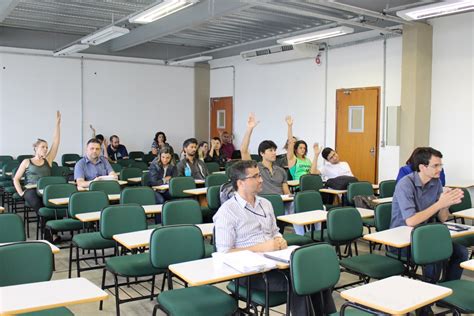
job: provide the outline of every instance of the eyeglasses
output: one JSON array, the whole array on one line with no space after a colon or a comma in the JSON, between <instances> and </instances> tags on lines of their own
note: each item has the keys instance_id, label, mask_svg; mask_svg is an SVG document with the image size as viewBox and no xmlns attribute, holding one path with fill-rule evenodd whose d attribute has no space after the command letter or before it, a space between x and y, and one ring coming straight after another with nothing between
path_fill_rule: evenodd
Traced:
<instances>
[{"instance_id":1,"label":"eyeglasses","mask_svg":"<svg viewBox=\"0 0 474 316\"><path fill-rule=\"evenodd\" d=\"M437 164L433 165L426 165L424 166L429 167L433 169L442 169L444 165L442 164Z\"/></svg>"},{"instance_id":2,"label":"eyeglasses","mask_svg":"<svg viewBox=\"0 0 474 316\"><path fill-rule=\"evenodd\" d=\"M258 179L262 177L261 173L257 173L257 174L250 176L249 176L242 178L242 180L251 179Z\"/></svg>"}]
</instances>

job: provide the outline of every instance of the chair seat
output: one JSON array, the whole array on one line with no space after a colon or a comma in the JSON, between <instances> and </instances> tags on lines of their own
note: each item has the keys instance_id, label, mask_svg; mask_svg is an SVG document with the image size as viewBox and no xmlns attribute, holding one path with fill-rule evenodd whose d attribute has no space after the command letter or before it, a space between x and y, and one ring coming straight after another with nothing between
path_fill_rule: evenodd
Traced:
<instances>
[{"instance_id":1,"label":"chair seat","mask_svg":"<svg viewBox=\"0 0 474 316\"><path fill-rule=\"evenodd\" d=\"M153 229L157 228L162 227L162 226L161 222L160 224L152 224L148 225L148 229Z\"/></svg>"},{"instance_id":2,"label":"chair seat","mask_svg":"<svg viewBox=\"0 0 474 316\"><path fill-rule=\"evenodd\" d=\"M393 258L397 260L398 260L398 255L399 254L395 253L389 251L386 251L386 256L391 257L389 258ZM401 256L400 259L400 261L406 263L407 261L407 257L405 256Z\"/></svg>"},{"instance_id":3,"label":"chair seat","mask_svg":"<svg viewBox=\"0 0 474 316\"><path fill-rule=\"evenodd\" d=\"M315 242L316 241L327 241L328 239L327 231L326 228L323 232L323 240L321 240L321 231L319 230L315 230L313 234ZM305 233L305 236L311 238L311 233L310 231Z\"/></svg>"},{"instance_id":4,"label":"chair seat","mask_svg":"<svg viewBox=\"0 0 474 316\"><path fill-rule=\"evenodd\" d=\"M54 209L54 208L43 207L39 209L38 214L41 216L46 218L47 219L53 219L57 217L58 218L62 218L66 216L66 214L67 210L63 208Z\"/></svg>"},{"instance_id":5,"label":"chair seat","mask_svg":"<svg viewBox=\"0 0 474 316\"><path fill-rule=\"evenodd\" d=\"M17 315L26 316L72 316L75 314L65 307L58 307L60 308L55 308L46 310L38 311L19 314Z\"/></svg>"},{"instance_id":6,"label":"chair seat","mask_svg":"<svg viewBox=\"0 0 474 316\"><path fill-rule=\"evenodd\" d=\"M14 198L12 199L19 201L17 200L21 200L24 198L22 197L17 193L15 192L12 197Z\"/></svg>"},{"instance_id":7,"label":"chair seat","mask_svg":"<svg viewBox=\"0 0 474 316\"><path fill-rule=\"evenodd\" d=\"M286 303L287 299L287 295L286 291L273 292L269 292L269 306L272 307L281 305ZM265 290L258 290L252 289L251 292L251 298L250 296L251 301L260 306L265 306ZM247 296L247 287L239 286L238 288L239 294L239 298L242 300L246 300ZM231 293L235 293L235 283L236 282L232 281L228 283L227 288Z\"/></svg>"},{"instance_id":8,"label":"chair seat","mask_svg":"<svg viewBox=\"0 0 474 316\"><path fill-rule=\"evenodd\" d=\"M124 276L134 277L145 276L149 276L166 272L166 270L162 269L158 269L154 268L151 264L150 257L149 253L145 253L141 254L131 255L118 256L110 258L106 260L106 266L107 270L119 275Z\"/></svg>"},{"instance_id":9,"label":"chair seat","mask_svg":"<svg viewBox=\"0 0 474 316\"><path fill-rule=\"evenodd\" d=\"M191 315L196 316L217 316L232 315L237 308L237 303L233 298L221 290L211 285L207 285L201 286L183 288L162 292L158 295L157 300L160 305L167 311L169 315L178 316L187 316ZM186 301L186 305L182 303Z\"/></svg>"},{"instance_id":10,"label":"chair seat","mask_svg":"<svg viewBox=\"0 0 474 316\"><path fill-rule=\"evenodd\" d=\"M364 275L371 277L369 278L382 279L390 276L397 275L401 275L404 271L404 267L401 261L391 258L384 256L372 254L367 254L346 258L341 260L340 265L354 272Z\"/></svg>"},{"instance_id":11,"label":"chair seat","mask_svg":"<svg viewBox=\"0 0 474 316\"><path fill-rule=\"evenodd\" d=\"M80 221L75 219L69 218L64 219L54 220L50 220L46 223L46 227L48 227L56 231L68 231L81 230L83 227L83 223Z\"/></svg>"},{"instance_id":12,"label":"chair seat","mask_svg":"<svg viewBox=\"0 0 474 316\"><path fill-rule=\"evenodd\" d=\"M453 294L441 300L441 302L447 303L460 309L464 313L474 313L474 295L473 297L474 289L474 282L466 280L455 280L439 283L438 285L449 288L453 290Z\"/></svg>"},{"instance_id":13,"label":"chair seat","mask_svg":"<svg viewBox=\"0 0 474 316\"><path fill-rule=\"evenodd\" d=\"M4 190L6 193L10 193L11 194L16 193L16 190L14 186L7 186L9 187L5 187Z\"/></svg>"},{"instance_id":14,"label":"chair seat","mask_svg":"<svg viewBox=\"0 0 474 316\"><path fill-rule=\"evenodd\" d=\"M83 233L74 235L72 240L73 244L82 249L102 249L111 248L115 247L115 241L113 240L106 239L101 236L100 232L93 232L89 233Z\"/></svg>"},{"instance_id":15,"label":"chair seat","mask_svg":"<svg viewBox=\"0 0 474 316\"><path fill-rule=\"evenodd\" d=\"M375 218L371 217L373 218L364 218L362 219L363 223L364 227L365 226L375 227Z\"/></svg>"},{"instance_id":16,"label":"chair seat","mask_svg":"<svg viewBox=\"0 0 474 316\"><path fill-rule=\"evenodd\" d=\"M470 247L474 245L474 235L466 235L468 236L464 236L456 238L453 239L453 242L457 244L461 245L465 247Z\"/></svg>"},{"instance_id":17,"label":"chair seat","mask_svg":"<svg viewBox=\"0 0 474 316\"><path fill-rule=\"evenodd\" d=\"M206 240L204 244L205 252L204 258L208 258L212 257L212 253L215 252L214 247L214 245L210 244L209 241Z\"/></svg>"},{"instance_id":18,"label":"chair seat","mask_svg":"<svg viewBox=\"0 0 474 316\"><path fill-rule=\"evenodd\" d=\"M288 246L295 245L304 245L309 244L315 242L308 236L303 236L293 233L285 233L284 232L283 237L286 241L288 245Z\"/></svg>"}]
</instances>

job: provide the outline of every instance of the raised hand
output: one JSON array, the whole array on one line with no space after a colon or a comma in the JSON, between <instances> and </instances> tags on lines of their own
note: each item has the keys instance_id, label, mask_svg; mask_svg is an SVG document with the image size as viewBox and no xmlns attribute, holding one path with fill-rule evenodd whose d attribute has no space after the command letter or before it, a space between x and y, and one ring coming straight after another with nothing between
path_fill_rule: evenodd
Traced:
<instances>
[{"instance_id":1,"label":"raised hand","mask_svg":"<svg viewBox=\"0 0 474 316\"><path fill-rule=\"evenodd\" d=\"M320 153L321 150L319 146L319 143L314 143L313 148L314 152L316 156Z\"/></svg>"},{"instance_id":2,"label":"raised hand","mask_svg":"<svg viewBox=\"0 0 474 316\"><path fill-rule=\"evenodd\" d=\"M293 124L293 119L292 117L288 115L288 116L285 117L285 122L286 120L287 125L292 126Z\"/></svg>"},{"instance_id":3,"label":"raised hand","mask_svg":"<svg viewBox=\"0 0 474 316\"><path fill-rule=\"evenodd\" d=\"M259 121L258 122L255 116L255 113L250 113L249 117L248 118L247 127L252 128L254 128L258 125Z\"/></svg>"},{"instance_id":4,"label":"raised hand","mask_svg":"<svg viewBox=\"0 0 474 316\"><path fill-rule=\"evenodd\" d=\"M61 114L59 110L56 112L56 124L58 124L58 126L61 122Z\"/></svg>"}]
</instances>

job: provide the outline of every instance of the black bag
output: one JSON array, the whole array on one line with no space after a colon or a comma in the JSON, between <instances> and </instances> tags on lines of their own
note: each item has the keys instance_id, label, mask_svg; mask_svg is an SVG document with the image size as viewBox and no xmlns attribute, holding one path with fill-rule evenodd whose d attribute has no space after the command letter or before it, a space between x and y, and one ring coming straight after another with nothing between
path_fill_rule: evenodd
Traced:
<instances>
[{"instance_id":1,"label":"black bag","mask_svg":"<svg viewBox=\"0 0 474 316\"><path fill-rule=\"evenodd\" d=\"M226 201L233 197L235 195L235 191L230 180L220 186L220 199L221 205Z\"/></svg>"},{"instance_id":2,"label":"black bag","mask_svg":"<svg viewBox=\"0 0 474 316\"><path fill-rule=\"evenodd\" d=\"M351 176L340 176L338 177L332 178L327 180L326 182L326 186L333 189L338 190L346 190L349 184L349 183L358 182L358 178Z\"/></svg>"},{"instance_id":3,"label":"black bag","mask_svg":"<svg viewBox=\"0 0 474 316\"><path fill-rule=\"evenodd\" d=\"M374 208L378 205L372 201L375 199L377 199L377 197L373 195L367 196L358 195L353 197L355 207L370 209L376 209Z\"/></svg>"}]
</instances>

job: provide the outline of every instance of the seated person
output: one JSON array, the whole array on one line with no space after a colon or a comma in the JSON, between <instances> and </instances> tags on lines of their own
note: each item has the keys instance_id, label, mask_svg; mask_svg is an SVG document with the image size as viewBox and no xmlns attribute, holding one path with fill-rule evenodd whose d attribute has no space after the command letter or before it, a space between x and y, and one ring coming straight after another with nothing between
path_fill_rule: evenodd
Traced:
<instances>
[{"instance_id":1,"label":"seated person","mask_svg":"<svg viewBox=\"0 0 474 316\"><path fill-rule=\"evenodd\" d=\"M327 146L321 153L322 157L329 163L325 163L321 170L316 169L311 173L317 174L321 174L324 181L341 176L353 176L353 174L348 163L344 161L340 161L337 152ZM318 144L315 144L314 149L316 158L319 154L320 150Z\"/></svg>"},{"instance_id":2,"label":"seated person","mask_svg":"<svg viewBox=\"0 0 474 316\"><path fill-rule=\"evenodd\" d=\"M204 161L207 162L214 162L218 163L220 167L225 167L225 165L227 161L227 159L221 147L221 141L219 137L215 137L211 139L211 148L206 157Z\"/></svg>"},{"instance_id":3,"label":"seated person","mask_svg":"<svg viewBox=\"0 0 474 316\"><path fill-rule=\"evenodd\" d=\"M128 152L125 146L121 144L120 145L120 140L118 136L113 134L110 138L110 143L108 147L107 148L107 153L110 161L115 162L118 160L123 159L128 159Z\"/></svg>"},{"instance_id":4,"label":"seated person","mask_svg":"<svg viewBox=\"0 0 474 316\"><path fill-rule=\"evenodd\" d=\"M414 169L412 160L417 150L418 150L425 147L419 147L414 150L409 158L406 162L406 165L400 168L396 180L398 184L399 180L405 176L414 172ZM444 169L442 169L440 175L440 180L443 187L444 187L446 183Z\"/></svg>"},{"instance_id":5,"label":"seated person","mask_svg":"<svg viewBox=\"0 0 474 316\"><path fill-rule=\"evenodd\" d=\"M100 154L108 159L107 146L108 146L107 141L103 135L101 134L96 134L96 130L91 123L90 127L92 131L92 138L95 138L100 142L101 146L101 152Z\"/></svg>"},{"instance_id":6,"label":"seated person","mask_svg":"<svg viewBox=\"0 0 474 316\"><path fill-rule=\"evenodd\" d=\"M206 158L209 151L209 146L208 142L204 141L201 141L198 145L197 151L198 155L198 159L202 161L205 161L205 157Z\"/></svg>"},{"instance_id":7,"label":"seated person","mask_svg":"<svg viewBox=\"0 0 474 316\"><path fill-rule=\"evenodd\" d=\"M219 131L222 147L221 145L222 152L228 160L234 159L233 158L233 154L235 150L235 148L232 142L233 137L229 132L225 131Z\"/></svg>"},{"instance_id":8,"label":"seated person","mask_svg":"<svg viewBox=\"0 0 474 316\"><path fill-rule=\"evenodd\" d=\"M165 146L158 151L158 157L154 159L150 165L149 170L149 180L147 185L152 186L157 186L165 184L169 184L170 179L178 175L177 169L172 160L172 148ZM171 199L171 197L168 190L164 190L166 191L160 192L155 191L155 198L157 204L163 204L167 200Z\"/></svg>"},{"instance_id":9,"label":"seated person","mask_svg":"<svg viewBox=\"0 0 474 316\"><path fill-rule=\"evenodd\" d=\"M156 133L151 146L151 151L154 156L158 155L158 151L162 148L166 146L172 149L172 157L174 153L172 146L167 143L166 140L167 140L166 136L164 132L159 131L159 132Z\"/></svg>"},{"instance_id":10,"label":"seated person","mask_svg":"<svg viewBox=\"0 0 474 316\"><path fill-rule=\"evenodd\" d=\"M237 162L230 168L229 177L236 192L234 197L225 202L219 209L213 218L215 226L215 244L218 252L232 252L246 250L257 252L263 252L274 251L287 248L287 244L279 232L271 203L267 200L258 196L262 189L263 179L256 162L251 160ZM314 308L316 315L322 315L324 310L324 314L335 312L335 308L330 291L326 291L311 296L311 306L306 305L306 297L291 294L290 307L292 315L312 315L308 307ZM270 291L287 291L287 283L285 275L275 270L265 273ZM261 275L250 276L251 289L265 290L265 283ZM241 281L244 287L247 283L244 277Z\"/></svg>"},{"instance_id":11,"label":"seated person","mask_svg":"<svg viewBox=\"0 0 474 316\"><path fill-rule=\"evenodd\" d=\"M197 158L197 146L198 142L195 138L191 138L184 141L183 145L184 157L177 165L178 172L178 176L190 176L197 180L204 180L209 173L207 167L204 162Z\"/></svg>"},{"instance_id":12,"label":"seated person","mask_svg":"<svg viewBox=\"0 0 474 316\"><path fill-rule=\"evenodd\" d=\"M77 181L77 187L88 188L91 182L96 180L100 180L103 176L110 176L115 179L118 179L117 174L113 170L110 164L104 156L100 156L100 143L97 139L93 138L87 142L86 155L81 159L77 162L74 168L74 179Z\"/></svg>"},{"instance_id":13,"label":"seated person","mask_svg":"<svg viewBox=\"0 0 474 316\"><path fill-rule=\"evenodd\" d=\"M436 219L441 222L445 222L448 218L450 206L461 203L463 196L463 191L459 189L454 189L446 188L443 193L443 188L439 179L442 168L442 153L430 147L424 147L417 150L412 157L412 161L415 171L404 177L400 180L396 186L393 198L392 207L392 214L390 228L402 226L409 226L414 227L418 225L426 223ZM463 270L460 267L460 263L467 260L468 252L464 246L453 243L453 252L448 264L447 277L447 281L451 280L460 279ZM434 264L426 267L423 272L425 276L436 282L442 269L440 265ZM406 255L407 249L403 249L402 254ZM433 239L433 246L436 246L436 241ZM392 253L397 250L391 249Z\"/></svg>"}]
</instances>

